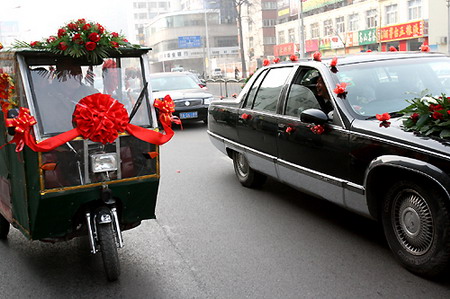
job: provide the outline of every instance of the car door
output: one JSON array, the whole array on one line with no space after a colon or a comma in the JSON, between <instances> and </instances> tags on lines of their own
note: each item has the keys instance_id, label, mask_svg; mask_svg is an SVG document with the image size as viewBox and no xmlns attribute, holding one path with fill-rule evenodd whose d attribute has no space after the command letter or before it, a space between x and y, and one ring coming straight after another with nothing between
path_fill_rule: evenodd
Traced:
<instances>
[{"instance_id":1,"label":"car door","mask_svg":"<svg viewBox=\"0 0 450 299\"><path fill-rule=\"evenodd\" d=\"M245 150L247 159L251 168L262 172L271 176L276 177L275 164L274 164L277 154L277 143L278 116L277 112L280 95L293 69L292 65L290 66L270 68L261 72L258 77L254 82L242 107L239 111L238 117L237 128L239 143L245 146Z\"/></svg>"},{"instance_id":2,"label":"car door","mask_svg":"<svg viewBox=\"0 0 450 299\"><path fill-rule=\"evenodd\" d=\"M278 136L277 140L278 152L277 168L280 180L300 189L343 205L343 189L349 169L348 140L349 136L348 131L344 128L337 112L333 110L328 114L329 120L322 127L326 130L321 134L313 132L312 128L314 124L307 123L300 121L300 114L307 109L324 109L323 100L317 93L315 84L320 74L318 70L310 67L299 67L287 91L281 116L278 125ZM329 97L333 96L328 87ZM325 82L327 76L322 76Z\"/></svg>"}]
</instances>

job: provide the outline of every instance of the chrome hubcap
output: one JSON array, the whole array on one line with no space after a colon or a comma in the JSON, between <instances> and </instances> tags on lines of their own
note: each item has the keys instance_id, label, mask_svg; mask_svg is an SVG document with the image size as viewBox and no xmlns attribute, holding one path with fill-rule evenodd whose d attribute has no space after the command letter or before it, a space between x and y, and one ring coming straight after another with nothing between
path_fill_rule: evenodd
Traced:
<instances>
[{"instance_id":1,"label":"chrome hubcap","mask_svg":"<svg viewBox=\"0 0 450 299\"><path fill-rule=\"evenodd\" d=\"M396 236L403 248L413 255L421 255L426 253L432 245L434 231L432 214L424 198L414 190L402 190L394 200L392 215L392 221L394 225L394 231Z\"/></svg>"},{"instance_id":2,"label":"chrome hubcap","mask_svg":"<svg viewBox=\"0 0 450 299\"><path fill-rule=\"evenodd\" d=\"M243 154L239 153L238 152L237 166L238 172L241 177L245 177L248 175L249 167L249 166L246 159Z\"/></svg>"}]
</instances>

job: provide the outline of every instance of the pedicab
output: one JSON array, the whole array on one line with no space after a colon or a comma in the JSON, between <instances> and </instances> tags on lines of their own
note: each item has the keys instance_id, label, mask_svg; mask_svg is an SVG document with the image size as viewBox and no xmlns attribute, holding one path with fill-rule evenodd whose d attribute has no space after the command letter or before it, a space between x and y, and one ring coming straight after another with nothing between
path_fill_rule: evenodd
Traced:
<instances>
[{"instance_id":1,"label":"pedicab","mask_svg":"<svg viewBox=\"0 0 450 299\"><path fill-rule=\"evenodd\" d=\"M28 239L53 242L66 241L78 236L88 236L91 253L101 252L107 279L114 282L121 274L117 248L124 247L122 232L137 226L145 219L154 219L160 175L159 146L170 140L173 135L171 127L173 104L170 98L152 100L151 89L146 87L149 74L148 49L131 46L120 34L107 32L101 25L80 19L67 25L58 31L59 35L40 43L34 42L27 47L22 41L17 48L0 51L0 99L2 106L0 118L0 239L6 239L11 225L21 231ZM89 42L95 43L97 52L88 49ZM73 55L75 49L81 53Z\"/></svg>"}]
</instances>

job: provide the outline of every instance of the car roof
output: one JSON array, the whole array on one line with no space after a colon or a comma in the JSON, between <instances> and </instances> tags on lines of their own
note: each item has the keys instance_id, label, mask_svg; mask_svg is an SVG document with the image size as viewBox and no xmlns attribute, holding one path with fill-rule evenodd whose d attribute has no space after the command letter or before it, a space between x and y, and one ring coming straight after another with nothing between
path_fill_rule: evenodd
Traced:
<instances>
[{"instance_id":1,"label":"car roof","mask_svg":"<svg viewBox=\"0 0 450 299\"><path fill-rule=\"evenodd\" d=\"M156 73L152 73L151 72L150 77L159 77L176 76L186 76L195 75L189 72L158 72Z\"/></svg>"},{"instance_id":2,"label":"car roof","mask_svg":"<svg viewBox=\"0 0 450 299\"><path fill-rule=\"evenodd\" d=\"M442 53L436 52L421 52L417 51L413 52L399 52L364 52L356 54L352 54L343 56L336 56L338 59L338 65L352 64L370 62L387 60L408 59L413 58L436 57L446 57L447 55ZM296 62L286 61L278 64L298 64L304 62L313 61L312 57L307 59L302 59ZM325 57L327 58L322 58L322 62L327 63L334 57Z\"/></svg>"}]
</instances>

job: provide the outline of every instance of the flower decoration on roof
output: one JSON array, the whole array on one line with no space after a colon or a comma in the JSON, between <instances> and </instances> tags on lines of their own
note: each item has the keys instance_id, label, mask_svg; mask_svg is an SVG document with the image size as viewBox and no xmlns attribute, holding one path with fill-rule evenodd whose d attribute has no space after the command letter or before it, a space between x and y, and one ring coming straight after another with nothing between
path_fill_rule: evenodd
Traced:
<instances>
[{"instance_id":1,"label":"flower decoration on roof","mask_svg":"<svg viewBox=\"0 0 450 299\"><path fill-rule=\"evenodd\" d=\"M336 68L338 59L339 58L335 57L333 58L332 59L330 63L330 69L333 73L337 73L338 71L337 66Z\"/></svg>"},{"instance_id":2,"label":"flower decoration on roof","mask_svg":"<svg viewBox=\"0 0 450 299\"><path fill-rule=\"evenodd\" d=\"M3 45L0 41L0 50L3 49Z\"/></svg>"},{"instance_id":3,"label":"flower decoration on roof","mask_svg":"<svg viewBox=\"0 0 450 299\"><path fill-rule=\"evenodd\" d=\"M405 118L403 122L403 129L406 131L412 131L423 134L427 136L434 136L442 138L450 138L450 98L443 94L440 96L436 96L426 95L420 98L415 98L408 101L410 105L400 112L405 113Z\"/></svg>"},{"instance_id":4,"label":"flower decoration on roof","mask_svg":"<svg viewBox=\"0 0 450 299\"><path fill-rule=\"evenodd\" d=\"M277 64L278 63L280 62L280 58L277 57L273 59L273 63Z\"/></svg>"},{"instance_id":5,"label":"flower decoration on roof","mask_svg":"<svg viewBox=\"0 0 450 299\"><path fill-rule=\"evenodd\" d=\"M322 54L320 52L316 51L313 55L313 60L315 61L319 61L319 62L323 60L321 60Z\"/></svg>"},{"instance_id":6,"label":"flower decoration on roof","mask_svg":"<svg viewBox=\"0 0 450 299\"><path fill-rule=\"evenodd\" d=\"M373 51L370 49L369 48L366 52L370 53L371 52Z\"/></svg>"},{"instance_id":7,"label":"flower decoration on roof","mask_svg":"<svg viewBox=\"0 0 450 299\"><path fill-rule=\"evenodd\" d=\"M263 64L263 66L266 66L270 65L270 61L268 59L264 59Z\"/></svg>"},{"instance_id":8,"label":"flower decoration on roof","mask_svg":"<svg viewBox=\"0 0 450 299\"><path fill-rule=\"evenodd\" d=\"M390 122L387 121L391 118L391 117L389 113L385 113L381 114L376 114L376 119L380 121L381 122L379 126L382 127L388 127L390 126Z\"/></svg>"},{"instance_id":9,"label":"flower decoration on roof","mask_svg":"<svg viewBox=\"0 0 450 299\"><path fill-rule=\"evenodd\" d=\"M430 52L430 47L427 45L426 44L422 44L420 47L420 50L423 52Z\"/></svg>"},{"instance_id":10,"label":"flower decoration on roof","mask_svg":"<svg viewBox=\"0 0 450 299\"><path fill-rule=\"evenodd\" d=\"M338 97L345 98L345 97L347 93L346 89L347 85L347 83L343 82L339 84L336 84L336 88L333 91Z\"/></svg>"},{"instance_id":11,"label":"flower decoration on roof","mask_svg":"<svg viewBox=\"0 0 450 299\"><path fill-rule=\"evenodd\" d=\"M392 52L397 52L398 51L397 48L393 47L395 46L390 46L389 51Z\"/></svg>"},{"instance_id":12,"label":"flower decoration on roof","mask_svg":"<svg viewBox=\"0 0 450 299\"><path fill-rule=\"evenodd\" d=\"M118 50L121 48L139 48L139 45L133 45L122 35L116 32L108 32L101 24L94 22L89 22L84 19L79 19L76 21L72 21L59 29L56 35L53 35L41 41L34 41L30 43L22 41L18 41L12 46L15 48L28 48L48 50L57 54L61 54L70 56L76 58L84 56L93 63L96 63L107 56L109 51L114 50Z\"/></svg>"},{"instance_id":13,"label":"flower decoration on roof","mask_svg":"<svg viewBox=\"0 0 450 299\"><path fill-rule=\"evenodd\" d=\"M295 55L290 55L290 59L293 63L294 62L298 61L298 57Z\"/></svg>"}]
</instances>

